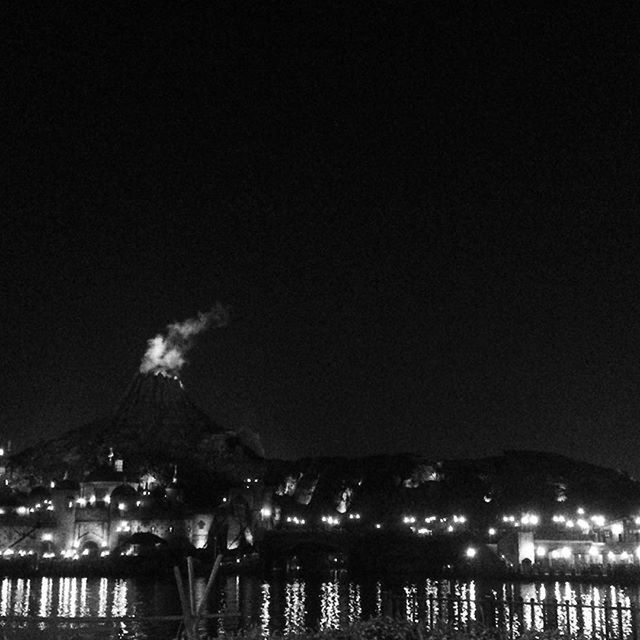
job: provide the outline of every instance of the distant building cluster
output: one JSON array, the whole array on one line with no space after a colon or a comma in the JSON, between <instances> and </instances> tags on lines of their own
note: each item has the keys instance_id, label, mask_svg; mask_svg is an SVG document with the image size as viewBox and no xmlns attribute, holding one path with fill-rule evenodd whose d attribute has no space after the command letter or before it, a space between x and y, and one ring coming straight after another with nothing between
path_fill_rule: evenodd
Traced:
<instances>
[{"instance_id":1,"label":"distant building cluster","mask_svg":"<svg viewBox=\"0 0 640 640\"><path fill-rule=\"evenodd\" d=\"M4 558L31 556L77 560L84 557L93 558L112 554L135 555L172 546L185 549L217 546L222 551L239 547L253 540L252 526L254 521L252 492L241 487L222 498L221 503L208 509L195 510L184 501L177 467L172 481L166 484L148 474L134 481L127 480L122 459L116 459L93 470L80 482L64 479L52 479L45 485L37 485L20 492L8 488L16 479L6 463L6 449L0 448L0 473L6 485L0 491L0 552ZM253 493L260 490L256 480Z\"/></svg>"},{"instance_id":2,"label":"distant building cluster","mask_svg":"<svg viewBox=\"0 0 640 640\"><path fill-rule=\"evenodd\" d=\"M157 549L207 549L214 552L257 548L268 531L301 532L399 532L419 538L460 538L468 562L478 561L477 550L483 545L508 567L571 568L640 565L640 484L622 472L570 460L566 457L538 452L510 452L483 459L435 461L414 454L394 454L352 458L311 458L297 461L265 460L258 435L222 430L189 400L178 377L155 373L137 374L117 409L100 431L73 430L10 457L8 447L0 447L0 554L6 558L34 555L40 558L75 560L111 555L136 555Z\"/></svg>"}]
</instances>

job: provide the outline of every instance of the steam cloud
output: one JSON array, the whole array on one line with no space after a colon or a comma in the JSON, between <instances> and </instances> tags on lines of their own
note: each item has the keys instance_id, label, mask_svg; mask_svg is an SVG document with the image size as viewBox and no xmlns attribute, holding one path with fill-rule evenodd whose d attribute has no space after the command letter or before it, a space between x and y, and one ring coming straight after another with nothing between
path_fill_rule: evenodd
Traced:
<instances>
[{"instance_id":1,"label":"steam cloud","mask_svg":"<svg viewBox=\"0 0 640 640\"><path fill-rule=\"evenodd\" d=\"M148 348L141 361L140 372L145 373L160 373L164 375L176 375L186 362L185 355L193 345L194 337L212 326L216 328L225 326L228 321L228 309L218 302L208 313L198 313L197 317L167 325L166 336L159 334L148 341Z\"/></svg>"}]
</instances>

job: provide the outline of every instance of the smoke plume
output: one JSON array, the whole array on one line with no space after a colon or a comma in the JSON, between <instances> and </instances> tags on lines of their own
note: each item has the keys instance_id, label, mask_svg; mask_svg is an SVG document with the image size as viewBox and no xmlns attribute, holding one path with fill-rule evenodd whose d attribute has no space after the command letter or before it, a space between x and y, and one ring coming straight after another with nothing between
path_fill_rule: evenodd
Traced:
<instances>
[{"instance_id":1,"label":"smoke plume","mask_svg":"<svg viewBox=\"0 0 640 640\"><path fill-rule=\"evenodd\" d=\"M141 361L140 372L145 373L158 373L171 376L176 375L186 362L185 355L193 345L194 337L210 327L220 328L226 325L228 321L228 309L218 303L207 313L198 313L197 317L167 325L166 335L159 334L148 341L148 348Z\"/></svg>"}]
</instances>

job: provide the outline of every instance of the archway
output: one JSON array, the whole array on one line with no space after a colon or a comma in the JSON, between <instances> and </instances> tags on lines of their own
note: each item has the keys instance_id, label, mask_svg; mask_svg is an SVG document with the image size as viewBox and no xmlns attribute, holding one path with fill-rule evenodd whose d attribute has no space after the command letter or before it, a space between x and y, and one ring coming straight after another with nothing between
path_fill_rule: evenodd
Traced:
<instances>
[{"instance_id":1,"label":"archway","mask_svg":"<svg viewBox=\"0 0 640 640\"><path fill-rule=\"evenodd\" d=\"M90 558L97 558L100 554L100 550L98 544L94 541L85 541L82 546L80 553L81 557Z\"/></svg>"}]
</instances>

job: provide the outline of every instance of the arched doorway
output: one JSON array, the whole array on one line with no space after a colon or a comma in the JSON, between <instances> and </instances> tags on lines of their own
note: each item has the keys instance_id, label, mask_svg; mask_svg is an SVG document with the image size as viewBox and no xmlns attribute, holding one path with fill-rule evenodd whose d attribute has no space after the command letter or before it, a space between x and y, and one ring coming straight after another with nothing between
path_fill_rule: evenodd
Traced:
<instances>
[{"instance_id":1,"label":"arched doorway","mask_svg":"<svg viewBox=\"0 0 640 640\"><path fill-rule=\"evenodd\" d=\"M100 554L100 550L98 544L94 541L85 541L82 546L80 553L81 557L88 558L97 558Z\"/></svg>"}]
</instances>

